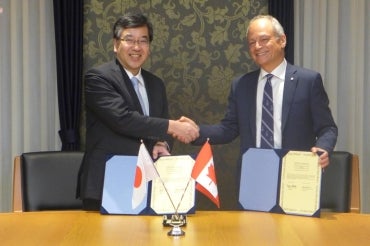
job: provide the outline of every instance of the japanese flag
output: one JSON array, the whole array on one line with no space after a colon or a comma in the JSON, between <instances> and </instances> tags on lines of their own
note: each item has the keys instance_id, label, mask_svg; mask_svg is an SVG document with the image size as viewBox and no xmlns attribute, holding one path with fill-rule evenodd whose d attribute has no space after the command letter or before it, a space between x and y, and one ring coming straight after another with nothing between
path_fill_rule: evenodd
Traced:
<instances>
[{"instance_id":1,"label":"japanese flag","mask_svg":"<svg viewBox=\"0 0 370 246\"><path fill-rule=\"evenodd\" d=\"M213 160L213 156L212 152L211 147L208 141L203 145L196 159L192 172L191 177L196 180L197 184L196 185L196 189L202 193L210 199L214 203L215 203L218 208L220 208L220 204L219 199L216 179L216 175Z\"/></svg>"},{"instance_id":2,"label":"japanese flag","mask_svg":"<svg viewBox=\"0 0 370 246\"><path fill-rule=\"evenodd\" d=\"M147 182L148 182L159 176L154 166L153 161L148 151L143 143L141 143L139 150L137 162L134 182L133 189L132 204L132 208L134 209L141 204L146 195L147 191Z\"/></svg>"}]
</instances>

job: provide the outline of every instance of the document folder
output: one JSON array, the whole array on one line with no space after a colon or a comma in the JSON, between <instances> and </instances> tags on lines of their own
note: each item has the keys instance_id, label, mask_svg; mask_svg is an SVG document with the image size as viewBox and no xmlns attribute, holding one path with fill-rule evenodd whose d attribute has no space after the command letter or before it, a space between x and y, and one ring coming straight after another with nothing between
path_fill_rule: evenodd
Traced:
<instances>
[{"instance_id":1,"label":"document folder","mask_svg":"<svg viewBox=\"0 0 370 246\"><path fill-rule=\"evenodd\" d=\"M244 153L242 157L242 162L239 195L239 202L243 209L248 210L306 216L319 217L320 214L321 168L318 163L318 157L309 152L251 148Z\"/></svg>"},{"instance_id":2,"label":"document folder","mask_svg":"<svg viewBox=\"0 0 370 246\"><path fill-rule=\"evenodd\" d=\"M145 209L147 206L147 194L143 201L136 209L132 209L132 203L133 187L135 175L137 159L137 156L123 156L115 155L109 159L106 163L103 191L101 211L102 214L131 214L136 215L141 213L145 213Z\"/></svg>"},{"instance_id":3,"label":"document folder","mask_svg":"<svg viewBox=\"0 0 370 246\"><path fill-rule=\"evenodd\" d=\"M142 202L133 210L132 205L133 187L138 156L132 156L114 155L106 163L104 181L101 210L100 209L101 214L110 214L145 215L168 214L173 214L175 210L172 208L178 204L171 205L169 197L167 199L167 191L171 192L171 190L177 189L178 192L184 189L188 181L187 177L190 179L190 173L179 173L173 168L180 163L175 164L176 160L182 160L191 165L193 165L194 159L189 156L167 156L161 157L153 164L155 165L161 162L166 162L170 165L170 158L174 159L174 167L170 170L175 170L174 173L169 172L166 177L161 181L165 182L173 176L177 179L179 179L179 175L189 175L181 178L186 179L185 184L180 187L176 187L172 182L171 187L166 187L168 191L164 190L163 183L157 178L145 184L147 189L146 195ZM186 190L187 203L185 207L181 205L178 212L183 214L195 212L195 184L193 180L189 180L189 184ZM152 194L155 190L155 196L159 198L154 200L154 193ZM158 169L160 173L162 169ZM161 198L161 202L157 200Z\"/></svg>"},{"instance_id":4,"label":"document folder","mask_svg":"<svg viewBox=\"0 0 370 246\"><path fill-rule=\"evenodd\" d=\"M250 210L255 210L267 212L273 210L276 204L277 195L278 189L277 190L279 179L279 165L280 157L272 150L263 151L263 155L258 149L251 149L243 155L241 179L240 182L240 189L239 200L243 207Z\"/></svg>"}]
</instances>

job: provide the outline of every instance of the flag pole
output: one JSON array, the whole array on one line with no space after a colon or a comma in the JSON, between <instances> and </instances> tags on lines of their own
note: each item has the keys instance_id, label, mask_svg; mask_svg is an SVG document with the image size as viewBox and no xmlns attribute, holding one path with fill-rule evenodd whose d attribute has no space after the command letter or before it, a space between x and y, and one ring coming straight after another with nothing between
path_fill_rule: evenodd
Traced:
<instances>
[{"instance_id":1,"label":"flag pole","mask_svg":"<svg viewBox=\"0 0 370 246\"><path fill-rule=\"evenodd\" d=\"M176 212L176 206L175 206L173 201L164 183L164 182L160 176L158 171L155 165L154 166L154 162L152 162L152 164L156 173L158 178L159 178L160 181L163 186L166 193L169 198L172 205ZM143 141L143 139L141 139L141 143L144 144Z\"/></svg>"},{"instance_id":2,"label":"flag pole","mask_svg":"<svg viewBox=\"0 0 370 246\"><path fill-rule=\"evenodd\" d=\"M190 181L191 180L189 180L184 192L179 203L177 207L175 206L170 194L164 182L160 176L158 171L153 162L152 164L156 172L159 179L162 184L169 199L174 209L175 213L171 217L170 222L167 222L167 216L165 215L163 220L163 224L170 225L172 226L172 228L167 234L170 236L180 236L185 235L185 232L181 230L180 226L186 224L186 219L185 219L181 216L178 215L178 209L184 196L186 190Z\"/></svg>"},{"instance_id":3,"label":"flag pole","mask_svg":"<svg viewBox=\"0 0 370 246\"><path fill-rule=\"evenodd\" d=\"M175 213L177 213L176 210L177 212L176 206L175 206L173 201L166 187L164 182L160 176L158 171L155 165L154 166L154 162L152 165L153 165L156 172L160 181L164 188L166 193L169 198L172 205L175 211Z\"/></svg>"},{"instance_id":4,"label":"flag pole","mask_svg":"<svg viewBox=\"0 0 370 246\"><path fill-rule=\"evenodd\" d=\"M183 199L187 189L189 185L192 178L190 177L185 188L180 200L178 205L175 211L176 215L177 213L177 212Z\"/></svg>"},{"instance_id":5,"label":"flag pole","mask_svg":"<svg viewBox=\"0 0 370 246\"><path fill-rule=\"evenodd\" d=\"M184 193L183 193L179 203L176 209L176 211L177 211L182 201L186 191L189 185L191 180L192 180L192 179L191 175L190 177L185 188ZM206 142L209 142L209 138L208 137Z\"/></svg>"}]
</instances>

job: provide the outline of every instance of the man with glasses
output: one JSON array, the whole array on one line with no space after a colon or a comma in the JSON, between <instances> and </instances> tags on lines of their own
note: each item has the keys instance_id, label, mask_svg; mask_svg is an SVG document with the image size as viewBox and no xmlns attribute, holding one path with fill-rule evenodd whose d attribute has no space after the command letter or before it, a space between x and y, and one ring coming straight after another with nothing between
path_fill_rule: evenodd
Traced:
<instances>
[{"instance_id":1,"label":"man with glasses","mask_svg":"<svg viewBox=\"0 0 370 246\"><path fill-rule=\"evenodd\" d=\"M151 24L143 14L128 14L119 18L113 26L113 46L116 56L115 60L101 65L88 71L85 76L86 135L86 152L80 169L77 196L82 199L84 210L100 210L103 186L103 179L107 157L111 155L137 155L142 139L154 159L162 155L168 155L172 141L172 135L187 144L199 136L198 127L191 121L183 122L169 119L166 91L163 81L158 77L142 68L150 53L150 44L153 39L153 29Z\"/></svg>"},{"instance_id":2,"label":"man with glasses","mask_svg":"<svg viewBox=\"0 0 370 246\"><path fill-rule=\"evenodd\" d=\"M200 136L193 144L203 144L208 137L211 144L227 144L240 135L240 158L250 148L286 149L306 151L311 151L320 155L319 163L323 169L329 164L329 153L333 150L337 140L338 130L331 113L328 97L324 89L321 75L317 72L289 64L285 58L286 37L282 26L274 17L267 15L259 15L251 20L248 27L246 37L250 56L260 68L256 70L243 75L233 81L228 99L227 111L222 121L218 125L200 125ZM186 117L181 120L186 121Z\"/></svg>"}]
</instances>

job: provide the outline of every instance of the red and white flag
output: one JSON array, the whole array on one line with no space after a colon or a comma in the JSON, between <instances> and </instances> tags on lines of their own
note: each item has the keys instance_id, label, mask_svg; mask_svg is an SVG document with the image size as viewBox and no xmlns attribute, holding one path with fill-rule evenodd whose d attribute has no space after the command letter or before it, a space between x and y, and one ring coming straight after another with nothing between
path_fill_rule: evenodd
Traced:
<instances>
[{"instance_id":1,"label":"red and white flag","mask_svg":"<svg viewBox=\"0 0 370 246\"><path fill-rule=\"evenodd\" d=\"M212 150L210 145L208 141L203 145L196 159L192 172L191 177L196 180L197 184L196 185L196 189L202 193L210 199L214 203L215 203L218 208L220 208L220 204L219 199L216 179L216 175L214 166Z\"/></svg>"},{"instance_id":2,"label":"red and white flag","mask_svg":"<svg viewBox=\"0 0 370 246\"><path fill-rule=\"evenodd\" d=\"M137 162L134 182L133 189L132 204L132 208L134 209L141 204L146 195L147 191L147 182L148 182L159 176L158 175L156 169L155 169L153 161L148 151L143 143L141 143L139 150Z\"/></svg>"}]
</instances>

